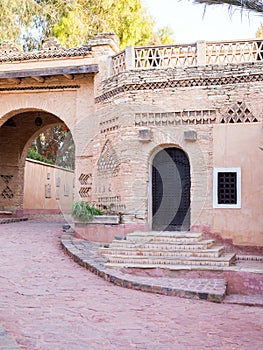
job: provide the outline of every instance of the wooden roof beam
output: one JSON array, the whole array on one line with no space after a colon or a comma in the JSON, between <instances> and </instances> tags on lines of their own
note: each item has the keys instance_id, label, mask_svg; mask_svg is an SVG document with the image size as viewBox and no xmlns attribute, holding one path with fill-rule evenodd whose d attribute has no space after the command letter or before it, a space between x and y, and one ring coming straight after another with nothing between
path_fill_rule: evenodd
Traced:
<instances>
[{"instance_id":1,"label":"wooden roof beam","mask_svg":"<svg viewBox=\"0 0 263 350\"><path fill-rule=\"evenodd\" d=\"M73 80L74 79L74 75L72 74L64 74L64 78L65 77L69 80Z\"/></svg>"},{"instance_id":2,"label":"wooden roof beam","mask_svg":"<svg viewBox=\"0 0 263 350\"><path fill-rule=\"evenodd\" d=\"M19 78L8 78L8 82L12 83L13 84L20 84L21 83L21 79Z\"/></svg>"},{"instance_id":3,"label":"wooden roof beam","mask_svg":"<svg viewBox=\"0 0 263 350\"><path fill-rule=\"evenodd\" d=\"M0 71L0 79L19 78L23 78L30 77L38 81L43 82L44 77L57 75L61 75L68 76L68 78L77 74L95 74L99 72L98 64L93 64L91 65L74 66L64 67L54 67L34 69L27 70L11 71Z\"/></svg>"},{"instance_id":4,"label":"wooden roof beam","mask_svg":"<svg viewBox=\"0 0 263 350\"><path fill-rule=\"evenodd\" d=\"M40 83L43 83L45 80L45 78L41 76L32 76L31 78Z\"/></svg>"}]
</instances>

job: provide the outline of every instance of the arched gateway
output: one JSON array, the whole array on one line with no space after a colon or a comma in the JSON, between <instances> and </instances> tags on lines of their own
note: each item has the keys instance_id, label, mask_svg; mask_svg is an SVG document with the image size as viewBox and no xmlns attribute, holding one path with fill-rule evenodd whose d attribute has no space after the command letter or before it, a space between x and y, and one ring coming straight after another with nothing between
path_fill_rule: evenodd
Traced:
<instances>
[{"instance_id":1,"label":"arched gateway","mask_svg":"<svg viewBox=\"0 0 263 350\"><path fill-rule=\"evenodd\" d=\"M120 52L114 34L105 34L97 36L82 47L65 49L55 39L49 39L38 52L23 52L13 45L0 44L0 210L14 212L23 208L23 180L24 157L32 139L44 127L64 122L70 130L75 143L74 201L87 201L118 217L121 223L112 230L114 235L124 236L130 232L156 230L204 230L208 233L220 233L223 239L231 239L234 244L248 246L263 246L262 187L262 134L263 60L258 59L263 44L261 39L229 42L203 42L151 47L129 47ZM161 150L155 156L149 176L149 160L157 146ZM39 116L44 123L38 127Z\"/></svg>"},{"instance_id":2,"label":"arched gateway","mask_svg":"<svg viewBox=\"0 0 263 350\"><path fill-rule=\"evenodd\" d=\"M0 127L0 210L7 210L19 213L22 208L23 204L24 171L27 152L32 142L36 137L47 129L64 123L63 121L54 115L51 114L44 111L29 110L14 114ZM35 182L39 183L41 179L35 178Z\"/></svg>"},{"instance_id":3,"label":"arched gateway","mask_svg":"<svg viewBox=\"0 0 263 350\"><path fill-rule=\"evenodd\" d=\"M156 230L177 230L189 230L190 226L190 189L191 185L190 172L190 166L188 158L184 151L175 147L171 147L159 151L154 158L152 166L152 199L153 229Z\"/></svg>"},{"instance_id":4,"label":"arched gateway","mask_svg":"<svg viewBox=\"0 0 263 350\"><path fill-rule=\"evenodd\" d=\"M98 71L98 64L94 62L94 55L90 45L72 49L65 49L55 38L49 38L42 46L41 50L37 52L24 52L13 44L6 42L0 45L0 182L0 212L11 212L15 215L23 214L24 173L27 151L35 137L47 129L60 124L66 124L72 135L79 152L81 152L83 141L90 138L89 129L86 125L90 124L94 110L94 77ZM79 162L76 162L76 173L81 172ZM81 134L82 130L87 130L84 138ZM39 183L39 179L35 178L35 182Z\"/></svg>"}]
</instances>

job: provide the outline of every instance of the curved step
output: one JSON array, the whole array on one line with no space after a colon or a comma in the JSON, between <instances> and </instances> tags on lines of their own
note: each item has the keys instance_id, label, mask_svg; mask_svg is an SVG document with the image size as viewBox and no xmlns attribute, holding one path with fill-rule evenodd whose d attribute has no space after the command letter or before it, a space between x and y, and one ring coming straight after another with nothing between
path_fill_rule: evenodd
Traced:
<instances>
[{"instance_id":1,"label":"curved step","mask_svg":"<svg viewBox=\"0 0 263 350\"><path fill-rule=\"evenodd\" d=\"M213 239L207 239L209 240L204 240L196 242L186 242L183 240L179 240L175 242L160 243L156 242L134 242L132 243L128 240L115 240L110 244L110 248L115 249L115 248L132 249L148 249L169 250L169 251L176 250L201 250L209 248L213 246L215 242Z\"/></svg>"},{"instance_id":2,"label":"curved step","mask_svg":"<svg viewBox=\"0 0 263 350\"><path fill-rule=\"evenodd\" d=\"M162 266L177 265L184 265L207 266L216 266L225 267L230 265L235 259L235 254L231 253L227 253L219 257L151 257L135 256L115 255L111 255L107 256L108 263L120 264L123 266L127 266L126 264L132 265L133 264L137 266L137 268L139 264L143 269L145 265L158 265Z\"/></svg>"},{"instance_id":3,"label":"curved step","mask_svg":"<svg viewBox=\"0 0 263 350\"><path fill-rule=\"evenodd\" d=\"M155 249L144 248L139 249L123 247L100 248L100 252L103 256L107 257L111 255L120 255L132 257L134 256L153 257L164 257L162 258L169 257L218 257L222 255L224 251L224 246L214 246L213 248L207 249L175 249L178 247L170 247L174 249L157 249L158 247Z\"/></svg>"}]
</instances>

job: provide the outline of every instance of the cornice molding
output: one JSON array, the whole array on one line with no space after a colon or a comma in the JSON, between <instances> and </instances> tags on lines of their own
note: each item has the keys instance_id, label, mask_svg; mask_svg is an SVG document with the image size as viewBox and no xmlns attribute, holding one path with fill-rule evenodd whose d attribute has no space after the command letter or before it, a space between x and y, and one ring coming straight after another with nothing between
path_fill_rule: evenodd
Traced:
<instances>
[{"instance_id":1,"label":"cornice molding","mask_svg":"<svg viewBox=\"0 0 263 350\"><path fill-rule=\"evenodd\" d=\"M211 77L207 77L203 78L202 77L181 79L168 80L157 82L145 82L140 83L132 84L127 83L110 90L99 96L95 97L95 103L100 103L122 93L131 91L154 90L164 89L171 88L186 88L199 87L218 86L231 84L235 84L256 82L263 81L263 74L258 73L256 74L248 74L232 76Z\"/></svg>"}]
</instances>

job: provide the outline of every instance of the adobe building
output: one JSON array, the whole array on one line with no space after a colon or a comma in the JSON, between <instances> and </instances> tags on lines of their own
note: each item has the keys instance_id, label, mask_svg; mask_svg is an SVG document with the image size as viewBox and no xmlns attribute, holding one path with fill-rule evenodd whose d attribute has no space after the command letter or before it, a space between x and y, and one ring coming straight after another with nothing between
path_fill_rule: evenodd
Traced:
<instances>
[{"instance_id":1,"label":"adobe building","mask_svg":"<svg viewBox=\"0 0 263 350\"><path fill-rule=\"evenodd\" d=\"M263 247L263 172L262 168L263 152L260 148L263 142L262 121L263 82L262 43L258 40L224 41L149 47L129 47L120 53L114 34L97 35L86 46L65 50L55 38L47 40L40 51L27 53L9 43L4 43L0 49L0 210L15 212L22 215L24 202L23 198L24 170L27 150L36 136L46 129L64 122L71 131L76 147L75 160L74 201L82 200L94 203L101 208L106 207L121 215L121 225L124 234L138 230L185 230L209 232L240 246Z\"/></svg>"}]
</instances>

